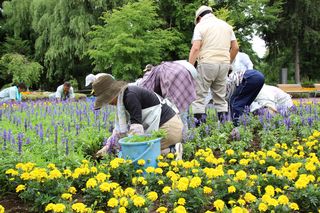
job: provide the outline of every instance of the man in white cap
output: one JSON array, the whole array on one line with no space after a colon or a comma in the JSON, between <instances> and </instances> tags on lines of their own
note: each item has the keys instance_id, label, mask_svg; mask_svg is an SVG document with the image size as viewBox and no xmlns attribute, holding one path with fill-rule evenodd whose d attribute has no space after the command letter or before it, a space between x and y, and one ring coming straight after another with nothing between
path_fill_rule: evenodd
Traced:
<instances>
[{"instance_id":1,"label":"man in white cap","mask_svg":"<svg viewBox=\"0 0 320 213\"><path fill-rule=\"evenodd\" d=\"M196 23L192 40L192 47L189 54L189 62L193 65L198 62L197 70L199 74L196 81L196 85L197 99L192 104L192 108L196 122L196 125L200 125L201 123L206 121L206 114L205 112L206 102L205 102L209 89L211 89L214 105L218 113L219 120L223 120L228 111L228 104L225 98L226 92L226 80L229 68L239 49L235 35L231 26L224 21L217 18L213 15L211 7L206 6L202 6L196 11L195 20L195 25Z\"/></svg>"},{"instance_id":2,"label":"man in white cap","mask_svg":"<svg viewBox=\"0 0 320 213\"><path fill-rule=\"evenodd\" d=\"M103 73L99 73L95 75L94 74L90 74L86 76L85 83L85 87L87 87L92 84L93 84L94 81L101 76L108 75L112 76L109 74Z\"/></svg>"}]
</instances>

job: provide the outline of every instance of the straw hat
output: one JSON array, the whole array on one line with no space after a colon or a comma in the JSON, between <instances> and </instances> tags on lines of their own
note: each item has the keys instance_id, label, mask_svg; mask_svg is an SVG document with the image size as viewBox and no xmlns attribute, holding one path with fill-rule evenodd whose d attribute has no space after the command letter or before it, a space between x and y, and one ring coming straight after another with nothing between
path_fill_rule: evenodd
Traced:
<instances>
[{"instance_id":1,"label":"straw hat","mask_svg":"<svg viewBox=\"0 0 320 213\"><path fill-rule=\"evenodd\" d=\"M116 97L117 97L123 87L127 85L127 83L123 81L117 81L110 75L104 75L99 77L94 81L92 86L95 94L96 98L94 106L94 110L99 109L104 105L109 103Z\"/></svg>"},{"instance_id":2,"label":"straw hat","mask_svg":"<svg viewBox=\"0 0 320 213\"><path fill-rule=\"evenodd\" d=\"M211 7L207 6L202 5L204 6L199 7L197 11L196 11L194 23L197 24L197 19L203 12L207 11L211 11L212 12L213 11Z\"/></svg>"}]
</instances>

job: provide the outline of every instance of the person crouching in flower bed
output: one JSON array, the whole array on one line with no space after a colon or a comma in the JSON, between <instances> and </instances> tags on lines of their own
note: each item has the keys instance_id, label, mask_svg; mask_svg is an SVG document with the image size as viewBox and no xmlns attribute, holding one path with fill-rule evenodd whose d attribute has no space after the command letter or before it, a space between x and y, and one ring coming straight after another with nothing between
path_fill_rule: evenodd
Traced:
<instances>
[{"instance_id":1,"label":"person crouching in flower bed","mask_svg":"<svg viewBox=\"0 0 320 213\"><path fill-rule=\"evenodd\" d=\"M260 72L256 70L245 70L247 71L241 70L229 70L228 79L227 77L226 99L229 103L232 120L235 127L239 126L239 120L240 116L244 113L246 107L250 107L250 106L255 99L259 93L264 84L264 75Z\"/></svg>"},{"instance_id":2,"label":"person crouching in flower bed","mask_svg":"<svg viewBox=\"0 0 320 213\"><path fill-rule=\"evenodd\" d=\"M175 147L175 151L178 159L182 159L182 143L181 145L183 125L181 120L175 111L165 103L168 100L164 100L159 96L153 92L140 87L128 85L126 82L115 80L111 75L104 75L96 79L92 85L96 99L94 105L95 110L100 109L103 105L108 104L116 106L115 127L112 134L108 139L106 144L102 149L97 152L97 156L101 156L111 151L116 148L117 141L122 137L135 134L140 135L151 133L151 131L162 129L166 131L167 135L164 139L161 140L161 149L162 153L167 153L171 148Z\"/></svg>"}]
</instances>

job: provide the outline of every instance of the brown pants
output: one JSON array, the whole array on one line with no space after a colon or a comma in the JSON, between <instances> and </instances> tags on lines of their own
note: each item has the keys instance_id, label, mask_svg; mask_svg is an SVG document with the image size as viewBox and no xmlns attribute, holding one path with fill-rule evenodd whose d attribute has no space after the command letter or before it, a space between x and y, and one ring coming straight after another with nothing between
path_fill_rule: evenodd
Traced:
<instances>
[{"instance_id":1,"label":"brown pants","mask_svg":"<svg viewBox=\"0 0 320 213\"><path fill-rule=\"evenodd\" d=\"M168 133L167 134L166 138L162 139L161 142L161 150L163 150L167 148L171 145L173 145L182 141L182 138L183 124L179 116L177 115L176 115L173 117L161 126L160 129L164 130Z\"/></svg>"}]
</instances>

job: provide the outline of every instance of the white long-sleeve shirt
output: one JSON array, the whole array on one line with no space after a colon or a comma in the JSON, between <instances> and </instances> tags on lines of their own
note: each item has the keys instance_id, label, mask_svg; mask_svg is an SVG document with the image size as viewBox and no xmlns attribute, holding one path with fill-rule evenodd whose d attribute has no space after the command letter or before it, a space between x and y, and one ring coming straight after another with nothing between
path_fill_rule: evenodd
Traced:
<instances>
[{"instance_id":1,"label":"white long-sleeve shirt","mask_svg":"<svg viewBox=\"0 0 320 213\"><path fill-rule=\"evenodd\" d=\"M232 65L233 70L234 72L241 71L252 70L253 68L253 64L250 58L247 54L242 52L238 52L238 54L237 54L233 64Z\"/></svg>"}]
</instances>

